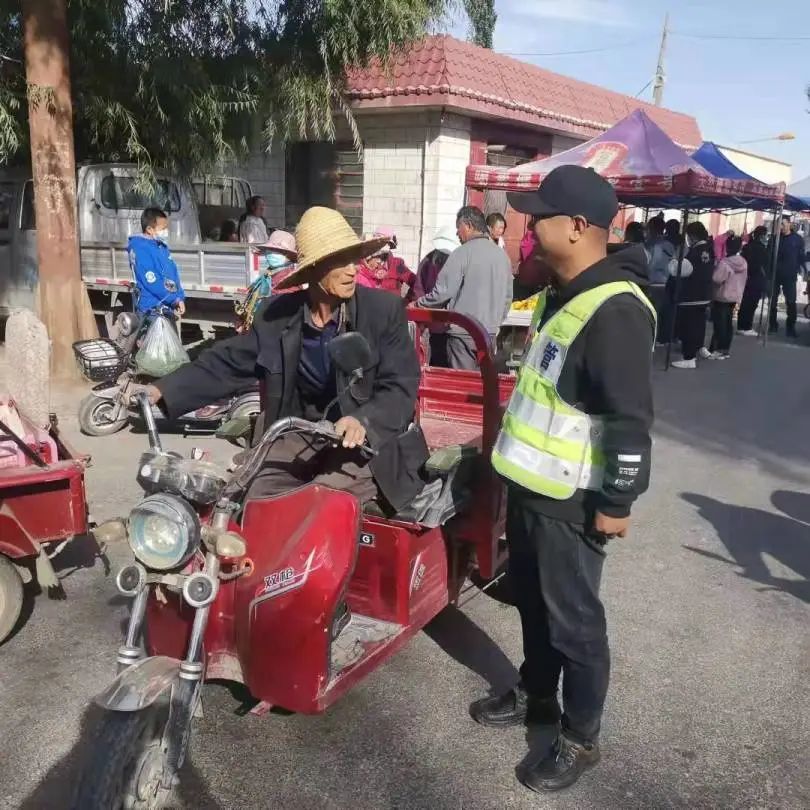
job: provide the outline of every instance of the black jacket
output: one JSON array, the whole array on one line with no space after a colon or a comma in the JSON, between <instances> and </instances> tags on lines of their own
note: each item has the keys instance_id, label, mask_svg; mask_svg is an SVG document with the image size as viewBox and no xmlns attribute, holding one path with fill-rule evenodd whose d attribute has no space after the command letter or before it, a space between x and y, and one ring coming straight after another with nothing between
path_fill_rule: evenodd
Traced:
<instances>
[{"instance_id":1,"label":"black jacket","mask_svg":"<svg viewBox=\"0 0 810 810\"><path fill-rule=\"evenodd\" d=\"M533 509L552 518L589 526L596 509L609 516L622 517L629 515L633 501L647 489L649 482L651 447L650 430L653 419L651 376L654 334L654 320L648 308L632 294L622 294L608 299L591 318L569 348L557 387L562 399L590 414L601 416L605 423L604 447L606 458L605 480L601 491L578 490L571 499L558 500L520 490L521 498L529 500ZM643 288L647 282L647 263L643 246L634 245L611 253L550 297L540 326L565 303L586 290L612 281L632 281Z\"/></svg>"},{"instance_id":2,"label":"black jacket","mask_svg":"<svg viewBox=\"0 0 810 810\"><path fill-rule=\"evenodd\" d=\"M748 264L748 272L746 280L746 289L754 292L763 290L766 284L767 277L770 276L770 250L768 246L759 240L751 239L742 249L741 254Z\"/></svg>"},{"instance_id":3,"label":"black jacket","mask_svg":"<svg viewBox=\"0 0 810 810\"><path fill-rule=\"evenodd\" d=\"M714 248L711 242L702 241L695 244L686 252L684 265L687 259L692 268L691 274L687 275L683 274L683 267L678 297L679 303L686 303L711 302L713 295L713 286L712 279L715 266L715 259ZM668 282L668 286L674 298L674 292L677 286L677 279L673 276Z\"/></svg>"},{"instance_id":4,"label":"black jacket","mask_svg":"<svg viewBox=\"0 0 810 810\"><path fill-rule=\"evenodd\" d=\"M340 396L341 414L355 417L366 426L369 442L379 453L369 463L376 482L393 509L401 509L424 487L419 473L428 456L425 440L419 428L409 429L414 417L420 374L418 359L409 333L402 299L388 292L358 287L347 307L347 330L360 332L367 340L372 350L372 365L361 380ZM258 378L263 385L264 424L268 425L280 417L302 415L297 392L297 378L306 292L296 292L275 297L257 314L251 332L224 341L205 352L193 363L183 367L157 382L170 417L174 417L242 390L247 380Z\"/></svg>"},{"instance_id":5,"label":"black jacket","mask_svg":"<svg viewBox=\"0 0 810 810\"><path fill-rule=\"evenodd\" d=\"M804 242L803 238L797 233L791 233L780 238L777 254L776 269L777 278L782 279L794 280L805 264L806 260Z\"/></svg>"}]
</instances>

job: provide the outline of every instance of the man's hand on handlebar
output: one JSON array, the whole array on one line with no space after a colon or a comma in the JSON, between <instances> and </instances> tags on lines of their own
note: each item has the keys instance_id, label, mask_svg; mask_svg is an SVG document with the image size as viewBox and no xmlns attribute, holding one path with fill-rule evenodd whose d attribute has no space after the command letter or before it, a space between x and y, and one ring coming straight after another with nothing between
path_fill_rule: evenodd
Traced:
<instances>
[{"instance_id":1,"label":"man's hand on handlebar","mask_svg":"<svg viewBox=\"0 0 810 810\"><path fill-rule=\"evenodd\" d=\"M186 308L185 302L182 299L175 304L175 310L178 317L182 317L185 314Z\"/></svg>"},{"instance_id":2,"label":"man's hand on handlebar","mask_svg":"<svg viewBox=\"0 0 810 810\"><path fill-rule=\"evenodd\" d=\"M157 404L162 398L162 392L155 385L146 385L140 390L146 394L151 405Z\"/></svg>"},{"instance_id":3,"label":"man's hand on handlebar","mask_svg":"<svg viewBox=\"0 0 810 810\"><path fill-rule=\"evenodd\" d=\"M342 437L342 446L348 448L353 448L362 446L366 437L366 429L355 417L349 416L344 416L335 423L334 429L338 437Z\"/></svg>"}]
</instances>

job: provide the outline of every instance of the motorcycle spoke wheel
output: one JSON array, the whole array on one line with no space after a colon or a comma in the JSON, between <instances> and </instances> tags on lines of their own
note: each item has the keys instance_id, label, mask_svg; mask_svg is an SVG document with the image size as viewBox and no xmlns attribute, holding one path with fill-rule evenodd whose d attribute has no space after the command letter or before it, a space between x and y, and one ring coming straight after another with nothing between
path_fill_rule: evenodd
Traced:
<instances>
[{"instance_id":1,"label":"motorcycle spoke wheel","mask_svg":"<svg viewBox=\"0 0 810 810\"><path fill-rule=\"evenodd\" d=\"M78 415L79 424L83 433L92 436L102 436L114 434L119 431L126 425L128 418L126 410L121 417L121 410L116 402L112 400L106 400L90 395L80 405ZM117 419L113 418L117 410L119 415Z\"/></svg>"}]
</instances>

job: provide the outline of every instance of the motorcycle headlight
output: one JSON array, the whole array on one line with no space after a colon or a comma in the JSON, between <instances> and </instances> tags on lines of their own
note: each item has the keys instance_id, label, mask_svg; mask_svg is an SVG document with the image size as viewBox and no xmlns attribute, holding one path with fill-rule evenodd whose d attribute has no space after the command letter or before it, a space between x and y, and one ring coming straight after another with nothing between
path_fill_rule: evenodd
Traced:
<instances>
[{"instance_id":1,"label":"motorcycle headlight","mask_svg":"<svg viewBox=\"0 0 810 810\"><path fill-rule=\"evenodd\" d=\"M163 493L148 496L131 512L129 522L129 542L135 556L147 569L168 570L179 567L189 560L199 547L200 539L200 522L193 508L182 499Z\"/></svg>"}]
</instances>

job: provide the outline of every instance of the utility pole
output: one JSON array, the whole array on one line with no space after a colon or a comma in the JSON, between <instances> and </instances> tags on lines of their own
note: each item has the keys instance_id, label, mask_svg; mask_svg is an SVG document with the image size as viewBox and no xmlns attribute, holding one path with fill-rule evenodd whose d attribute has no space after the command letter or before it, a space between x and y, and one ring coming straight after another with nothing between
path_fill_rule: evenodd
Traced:
<instances>
[{"instance_id":1,"label":"utility pole","mask_svg":"<svg viewBox=\"0 0 810 810\"><path fill-rule=\"evenodd\" d=\"M22 0L32 174L34 187L39 277L37 300L38 314L45 325L51 342L52 373L56 376L70 376L76 373L72 350L73 341L97 335L93 314L81 279L77 223L76 180L69 61L69 41L66 0Z\"/></svg>"},{"instance_id":2,"label":"utility pole","mask_svg":"<svg viewBox=\"0 0 810 810\"><path fill-rule=\"evenodd\" d=\"M653 89L653 98L655 106L662 106L663 92L666 76L665 77L664 63L666 47L668 35L668 26L669 16L667 11L665 18L660 45Z\"/></svg>"}]
</instances>

